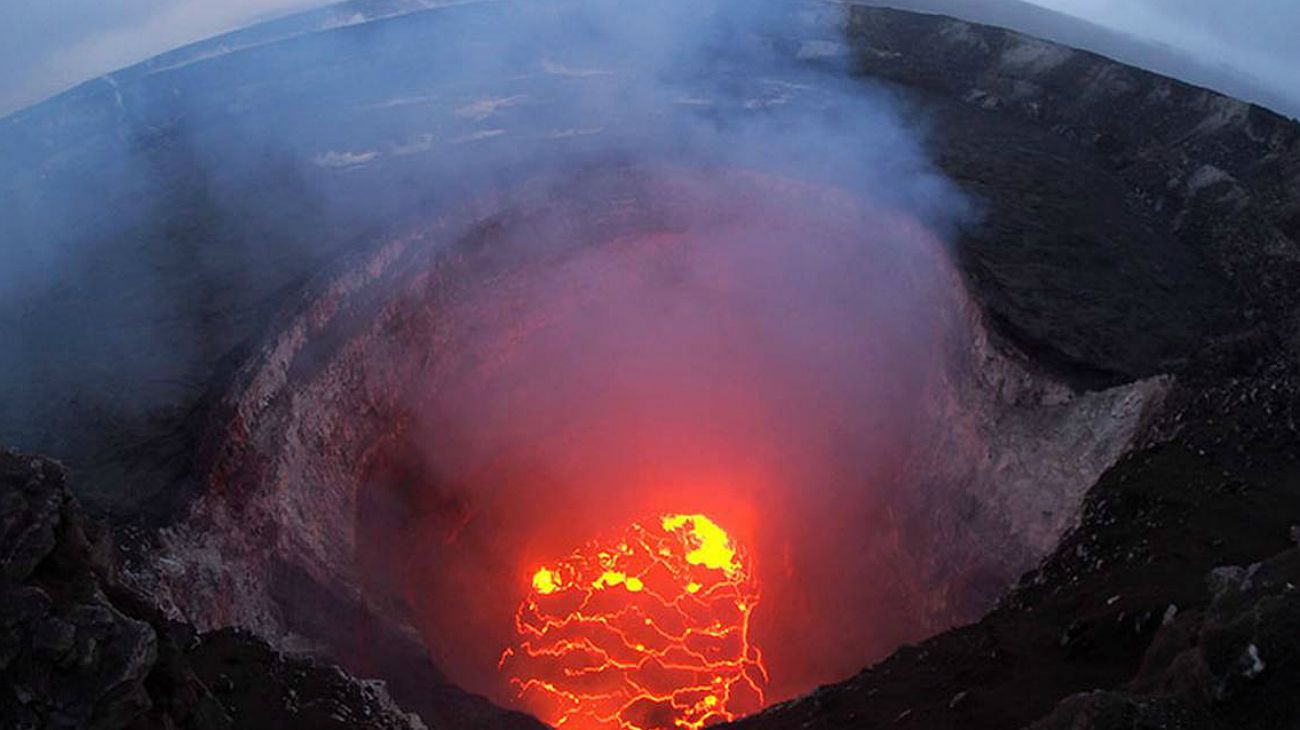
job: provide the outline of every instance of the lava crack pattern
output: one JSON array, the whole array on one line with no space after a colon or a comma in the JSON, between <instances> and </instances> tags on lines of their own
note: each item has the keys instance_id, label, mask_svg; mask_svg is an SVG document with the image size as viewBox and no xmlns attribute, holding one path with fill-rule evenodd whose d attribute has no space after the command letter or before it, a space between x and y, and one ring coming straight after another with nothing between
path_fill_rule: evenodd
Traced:
<instances>
[{"instance_id":1,"label":"lava crack pattern","mask_svg":"<svg viewBox=\"0 0 1300 730\"><path fill-rule=\"evenodd\" d=\"M630 524L620 539L604 545L592 541L568 557L533 572L531 589L514 616L519 640L503 652L499 666L517 691L520 703L553 727L582 730L648 730L662 728L701 728L759 710L765 703L766 670L759 650L750 640L750 619L760 595L746 555L721 527L704 515L665 515L652 524Z\"/></svg>"}]
</instances>

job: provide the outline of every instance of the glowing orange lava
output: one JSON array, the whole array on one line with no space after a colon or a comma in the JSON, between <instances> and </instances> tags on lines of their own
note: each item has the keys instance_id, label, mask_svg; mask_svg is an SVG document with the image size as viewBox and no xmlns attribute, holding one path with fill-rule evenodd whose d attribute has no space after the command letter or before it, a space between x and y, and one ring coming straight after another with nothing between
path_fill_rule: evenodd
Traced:
<instances>
[{"instance_id":1,"label":"glowing orange lava","mask_svg":"<svg viewBox=\"0 0 1300 730\"><path fill-rule=\"evenodd\" d=\"M618 541L605 545L590 543L564 559L537 569L531 576L531 589L514 616L519 640L503 652L499 666L517 690L521 704L554 727L581 730L648 730L662 728L701 728L759 710L763 705L767 674L759 649L750 642L750 619L760 595L744 553L721 527L703 515L665 515L648 527L634 522Z\"/></svg>"}]
</instances>

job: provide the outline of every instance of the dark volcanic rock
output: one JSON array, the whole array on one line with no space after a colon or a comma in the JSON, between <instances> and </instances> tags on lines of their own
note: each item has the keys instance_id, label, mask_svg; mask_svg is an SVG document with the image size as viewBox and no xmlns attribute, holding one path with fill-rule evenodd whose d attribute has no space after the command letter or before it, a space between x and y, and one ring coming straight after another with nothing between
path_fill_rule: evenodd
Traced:
<instances>
[{"instance_id":1,"label":"dark volcanic rock","mask_svg":"<svg viewBox=\"0 0 1300 730\"><path fill-rule=\"evenodd\" d=\"M1208 337L1243 326L1240 300L1224 277L1215 272L1177 233L1164 216L1135 198L1130 187L1106 161L1028 120L937 96L921 97L920 109L937 126L931 143L941 167L977 202L979 219L963 231L956 254L969 284L996 328L1041 365L1055 370L1082 387L1106 386L1155 373L1177 371Z\"/></svg>"},{"instance_id":2,"label":"dark volcanic rock","mask_svg":"<svg viewBox=\"0 0 1300 730\"><path fill-rule=\"evenodd\" d=\"M1292 728L1300 717L1300 697L1295 690L1300 684L1300 552L1292 549L1271 559L1245 567L1218 568L1209 575L1215 597L1207 608L1174 618L1172 612L1145 655L1140 675L1122 691L1100 691L1072 696L1063 701L1052 714L1032 726L1034 730L1120 730L1124 728Z\"/></svg>"},{"instance_id":3,"label":"dark volcanic rock","mask_svg":"<svg viewBox=\"0 0 1300 730\"><path fill-rule=\"evenodd\" d=\"M92 563L93 550L72 498L66 490L66 473L55 463L0 451L0 519L4 524L0 553L5 581L0 588L0 623L0 671L6 691L0 697L0 714L11 727L123 727L149 710L151 702L143 685L158 656L157 639L152 627L119 611L105 598Z\"/></svg>"},{"instance_id":4,"label":"dark volcanic rock","mask_svg":"<svg viewBox=\"0 0 1300 730\"><path fill-rule=\"evenodd\" d=\"M301 659L285 657L251 635L230 629L200 636L185 654L195 673L233 717L255 718L264 727L295 727L343 730L347 728L423 728L422 723L398 709L389 698L383 683L356 680L336 667L323 667Z\"/></svg>"},{"instance_id":5,"label":"dark volcanic rock","mask_svg":"<svg viewBox=\"0 0 1300 730\"><path fill-rule=\"evenodd\" d=\"M229 630L198 636L191 627L168 620L145 600L117 583L107 531L85 518L67 488L67 472L55 462L0 449L0 676L0 726L7 728L103 728L223 730L229 728L267 728L412 730L425 727L418 717L396 706L383 683L356 679L335 666L309 658L284 656L253 636ZM424 709L439 718L439 728L541 728L537 722L520 714L503 712L481 699L435 684L423 699Z\"/></svg>"},{"instance_id":6,"label":"dark volcanic rock","mask_svg":"<svg viewBox=\"0 0 1300 730\"><path fill-rule=\"evenodd\" d=\"M1295 335L1300 248L1300 124L1258 107L1087 53L1010 32L943 17L855 5L848 21L858 72L935 100L921 105L938 116L934 145L941 166L986 205L984 220L964 238L960 253L978 296L1012 339L1029 351L1090 381L1178 370L1208 336L1268 321L1286 338Z\"/></svg>"}]
</instances>

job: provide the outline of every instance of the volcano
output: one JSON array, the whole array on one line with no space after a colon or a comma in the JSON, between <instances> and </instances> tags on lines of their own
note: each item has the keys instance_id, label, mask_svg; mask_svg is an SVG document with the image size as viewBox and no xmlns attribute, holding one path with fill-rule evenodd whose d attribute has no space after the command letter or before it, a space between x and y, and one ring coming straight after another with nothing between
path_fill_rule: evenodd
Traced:
<instances>
[{"instance_id":1,"label":"volcano","mask_svg":"<svg viewBox=\"0 0 1300 730\"><path fill-rule=\"evenodd\" d=\"M735 727L1291 727L1295 720L1296 492L1300 125L1265 109L1063 45L950 17L852 4L669 3L635 10L598 0L538 3L353 3L248 29L111 74L3 121L3 236L19 243L0 312L0 439L26 451L3 451L3 719L16 727L394 727L611 729ZM1046 32L1087 41L1091 33L1033 16Z\"/></svg>"}]
</instances>

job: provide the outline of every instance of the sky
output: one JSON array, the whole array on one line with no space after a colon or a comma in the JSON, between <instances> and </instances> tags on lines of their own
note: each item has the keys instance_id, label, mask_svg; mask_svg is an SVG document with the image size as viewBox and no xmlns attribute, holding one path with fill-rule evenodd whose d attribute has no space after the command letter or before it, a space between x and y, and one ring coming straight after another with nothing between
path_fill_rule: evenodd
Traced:
<instances>
[{"instance_id":1,"label":"sky","mask_svg":"<svg viewBox=\"0 0 1300 730\"><path fill-rule=\"evenodd\" d=\"M1229 67L1257 81L1264 87L1293 102L1293 107L1300 104L1300 34L1300 0L1034 0L1035 4L1077 16L1101 25L1183 50L1209 64Z\"/></svg>"},{"instance_id":2,"label":"sky","mask_svg":"<svg viewBox=\"0 0 1300 730\"><path fill-rule=\"evenodd\" d=\"M172 49L231 30L307 8L330 4L321 0L106 0L0 0L0 115L16 111L77 84Z\"/></svg>"},{"instance_id":3,"label":"sky","mask_svg":"<svg viewBox=\"0 0 1300 730\"><path fill-rule=\"evenodd\" d=\"M0 115L13 112L84 81L182 45L299 10L329 4L323 0L49 0L38 2L0 0ZM1259 81L1263 86L1300 104L1300 42L1300 0L1031 0L1037 4L1146 39L1179 48L1208 63L1225 65Z\"/></svg>"}]
</instances>

